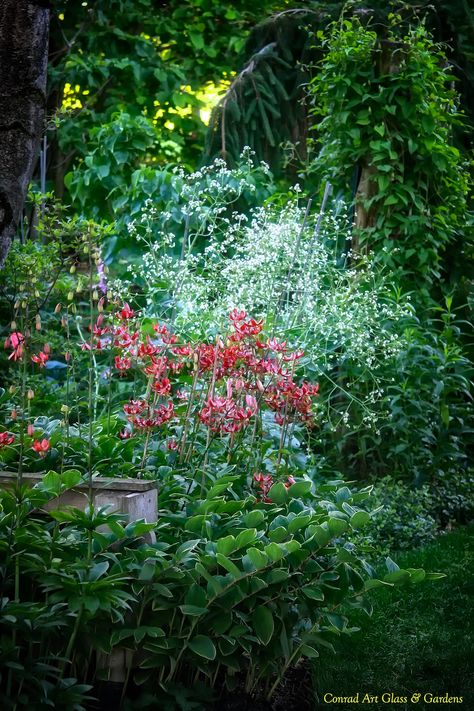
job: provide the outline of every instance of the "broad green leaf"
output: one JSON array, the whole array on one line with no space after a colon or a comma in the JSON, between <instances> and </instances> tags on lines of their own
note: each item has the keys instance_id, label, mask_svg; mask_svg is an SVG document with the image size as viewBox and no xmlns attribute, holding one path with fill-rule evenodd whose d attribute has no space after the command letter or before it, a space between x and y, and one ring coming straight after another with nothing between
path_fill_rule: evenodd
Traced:
<instances>
[{"instance_id":1,"label":"broad green leaf","mask_svg":"<svg viewBox=\"0 0 474 711\"><path fill-rule=\"evenodd\" d=\"M207 608L195 606L196 605L182 605L178 607L184 615L195 616L202 616L208 612Z\"/></svg>"},{"instance_id":2,"label":"broad green leaf","mask_svg":"<svg viewBox=\"0 0 474 711\"><path fill-rule=\"evenodd\" d=\"M193 550L201 543L201 539L195 539L193 540L185 541L177 548L176 552L176 556L179 557Z\"/></svg>"},{"instance_id":3,"label":"broad green leaf","mask_svg":"<svg viewBox=\"0 0 474 711\"><path fill-rule=\"evenodd\" d=\"M283 483L280 482L273 484L268 493L268 498L273 502L279 505L286 503L288 499L288 490Z\"/></svg>"},{"instance_id":4,"label":"broad green leaf","mask_svg":"<svg viewBox=\"0 0 474 711\"><path fill-rule=\"evenodd\" d=\"M283 541L288 538L288 530L282 526L278 526L277 528L273 529L268 532L268 537L273 541L278 543Z\"/></svg>"},{"instance_id":5,"label":"broad green leaf","mask_svg":"<svg viewBox=\"0 0 474 711\"><path fill-rule=\"evenodd\" d=\"M306 526L311 520L312 516L309 514L299 514L293 519L289 522L288 527L288 532L292 533Z\"/></svg>"},{"instance_id":6,"label":"broad green leaf","mask_svg":"<svg viewBox=\"0 0 474 711\"><path fill-rule=\"evenodd\" d=\"M288 490L287 489L289 498L302 498L307 496L310 494L312 486L312 481L300 481L302 482L297 482L291 485Z\"/></svg>"},{"instance_id":7,"label":"broad green leaf","mask_svg":"<svg viewBox=\"0 0 474 711\"><path fill-rule=\"evenodd\" d=\"M306 644L303 644L301 648L301 652L302 656L304 656L311 659L311 658L315 658L319 657L319 652L312 647Z\"/></svg>"},{"instance_id":8,"label":"broad green leaf","mask_svg":"<svg viewBox=\"0 0 474 711\"><path fill-rule=\"evenodd\" d=\"M348 526L348 522L339 518L330 517L327 522L329 530L331 534L337 536L341 534L347 530Z\"/></svg>"},{"instance_id":9,"label":"broad green leaf","mask_svg":"<svg viewBox=\"0 0 474 711\"><path fill-rule=\"evenodd\" d=\"M386 586L392 586L393 584L385 581L385 580L374 579L370 579L365 582L365 584L364 589L367 591L381 587Z\"/></svg>"},{"instance_id":10,"label":"broad green leaf","mask_svg":"<svg viewBox=\"0 0 474 711\"><path fill-rule=\"evenodd\" d=\"M223 538L222 538L217 541L216 548L217 552L224 555L228 555L233 552L237 548L236 541L235 537L233 535L229 535Z\"/></svg>"},{"instance_id":11,"label":"broad green leaf","mask_svg":"<svg viewBox=\"0 0 474 711\"><path fill-rule=\"evenodd\" d=\"M197 515L190 518L186 521L185 526L185 530L195 533L200 533L202 529L204 523L207 518L205 514L200 514L202 515Z\"/></svg>"},{"instance_id":12,"label":"broad green leaf","mask_svg":"<svg viewBox=\"0 0 474 711\"><path fill-rule=\"evenodd\" d=\"M252 616L252 622L257 636L264 645L267 645L271 640L274 630L274 622L272 613L268 608L263 605L257 608L256 608Z\"/></svg>"},{"instance_id":13,"label":"broad green leaf","mask_svg":"<svg viewBox=\"0 0 474 711\"><path fill-rule=\"evenodd\" d=\"M320 588L316 587L305 586L301 588L301 589L304 594L309 598L316 601L324 601L324 593Z\"/></svg>"},{"instance_id":14,"label":"broad green leaf","mask_svg":"<svg viewBox=\"0 0 474 711\"><path fill-rule=\"evenodd\" d=\"M367 512L363 511L358 511L351 516L350 523L352 527L356 529L365 526L370 520L370 516Z\"/></svg>"},{"instance_id":15,"label":"broad green leaf","mask_svg":"<svg viewBox=\"0 0 474 711\"><path fill-rule=\"evenodd\" d=\"M248 513L244 518L245 525L250 528L254 528L264 521L265 515L263 511L258 509Z\"/></svg>"},{"instance_id":16,"label":"broad green leaf","mask_svg":"<svg viewBox=\"0 0 474 711\"><path fill-rule=\"evenodd\" d=\"M109 561L104 561L94 565L90 571L89 580L94 581L98 580L109 568Z\"/></svg>"},{"instance_id":17,"label":"broad green leaf","mask_svg":"<svg viewBox=\"0 0 474 711\"><path fill-rule=\"evenodd\" d=\"M410 575L410 582L414 584L420 583L426 579L426 573L424 569L414 569L410 568L406 570L408 571Z\"/></svg>"},{"instance_id":18,"label":"broad green leaf","mask_svg":"<svg viewBox=\"0 0 474 711\"><path fill-rule=\"evenodd\" d=\"M272 561L276 562L280 560L285 556L284 552L276 542L270 542L264 549L266 554Z\"/></svg>"},{"instance_id":19,"label":"broad green leaf","mask_svg":"<svg viewBox=\"0 0 474 711\"><path fill-rule=\"evenodd\" d=\"M255 528L252 528L247 530L240 532L237 536L235 540L235 550L248 546L251 543L255 543L257 539L257 532Z\"/></svg>"},{"instance_id":20,"label":"broad green leaf","mask_svg":"<svg viewBox=\"0 0 474 711\"><path fill-rule=\"evenodd\" d=\"M258 569L267 566L267 556L263 552L256 548L253 547L248 549L246 553L253 565Z\"/></svg>"},{"instance_id":21,"label":"broad green leaf","mask_svg":"<svg viewBox=\"0 0 474 711\"><path fill-rule=\"evenodd\" d=\"M332 537L329 528L325 526L319 525L315 526L314 529L313 534L319 546L322 547L328 544Z\"/></svg>"},{"instance_id":22,"label":"broad green leaf","mask_svg":"<svg viewBox=\"0 0 474 711\"><path fill-rule=\"evenodd\" d=\"M404 584L410 580L410 573L406 570L401 569L388 573L384 577L384 581L397 585L398 584Z\"/></svg>"},{"instance_id":23,"label":"broad green leaf","mask_svg":"<svg viewBox=\"0 0 474 711\"><path fill-rule=\"evenodd\" d=\"M242 573L234 563L224 555L220 553L217 553L216 558L217 562L231 574L236 578L241 577Z\"/></svg>"},{"instance_id":24,"label":"broad green leaf","mask_svg":"<svg viewBox=\"0 0 474 711\"><path fill-rule=\"evenodd\" d=\"M210 638L206 636L202 635L198 635L192 639L188 643L188 647L197 655L209 660L214 660L216 656L216 649L214 644Z\"/></svg>"},{"instance_id":25,"label":"broad green leaf","mask_svg":"<svg viewBox=\"0 0 474 711\"><path fill-rule=\"evenodd\" d=\"M63 472L61 476L62 482L62 486L67 489L72 488L78 485L82 480L82 475L80 471L75 469L71 469Z\"/></svg>"},{"instance_id":26,"label":"broad green leaf","mask_svg":"<svg viewBox=\"0 0 474 711\"><path fill-rule=\"evenodd\" d=\"M49 493L57 495L61 492L61 475L53 471L49 471L42 479L42 485L45 490Z\"/></svg>"},{"instance_id":27,"label":"broad green leaf","mask_svg":"<svg viewBox=\"0 0 474 711\"><path fill-rule=\"evenodd\" d=\"M447 577L446 574L438 572L427 572L426 575L425 580L429 581L433 581L442 579Z\"/></svg>"}]
</instances>

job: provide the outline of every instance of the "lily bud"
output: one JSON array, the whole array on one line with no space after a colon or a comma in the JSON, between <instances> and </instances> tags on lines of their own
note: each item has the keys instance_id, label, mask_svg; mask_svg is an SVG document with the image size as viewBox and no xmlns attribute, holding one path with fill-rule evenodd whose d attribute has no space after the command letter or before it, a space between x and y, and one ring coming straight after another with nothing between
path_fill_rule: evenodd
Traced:
<instances>
[{"instance_id":1,"label":"lily bud","mask_svg":"<svg viewBox=\"0 0 474 711\"><path fill-rule=\"evenodd\" d=\"M70 268L69 272L72 274L74 274L76 271L76 266L74 265L73 264Z\"/></svg>"},{"instance_id":2,"label":"lily bud","mask_svg":"<svg viewBox=\"0 0 474 711\"><path fill-rule=\"evenodd\" d=\"M34 393L34 389L33 391L30 387L27 392L27 398L28 400L32 400L33 399L35 394Z\"/></svg>"},{"instance_id":3,"label":"lily bud","mask_svg":"<svg viewBox=\"0 0 474 711\"><path fill-rule=\"evenodd\" d=\"M57 303L53 312L57 314L61 312L62 307L61 303Z\"/></svg>"}]
</instances>

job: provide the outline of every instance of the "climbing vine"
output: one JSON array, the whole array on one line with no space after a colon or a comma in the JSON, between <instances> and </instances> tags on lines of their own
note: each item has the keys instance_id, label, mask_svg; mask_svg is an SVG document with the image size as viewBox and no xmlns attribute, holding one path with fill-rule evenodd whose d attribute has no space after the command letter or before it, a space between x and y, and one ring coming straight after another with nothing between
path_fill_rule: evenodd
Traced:
<instances>
[{"instance_id":1,"label":"climbing vine","mask_svg":"<svg viewBox=\"0 0 474 711\"><path fill-rule=\"evenodd\" d=\"M352 247L358 250L372 249L389 267L429 284L440 278L453 277L460 263L466 260L466 219L469 184L467 164L453 143L453 128L463 121L451 69L441 46L435 43L423 23L403 33L398 30L399 17L392 14L383 33L363 24L356 18L333 23L327 35L318 31L315 41L325 44L325 55L309 85L312 117L315 131L313 141L318 156L311 166L314 173L331 181L336 189L352 196L355 208ZM454 244L459 264L454 266L448 255L448 247Z\"/></svg>"}]
</instances>

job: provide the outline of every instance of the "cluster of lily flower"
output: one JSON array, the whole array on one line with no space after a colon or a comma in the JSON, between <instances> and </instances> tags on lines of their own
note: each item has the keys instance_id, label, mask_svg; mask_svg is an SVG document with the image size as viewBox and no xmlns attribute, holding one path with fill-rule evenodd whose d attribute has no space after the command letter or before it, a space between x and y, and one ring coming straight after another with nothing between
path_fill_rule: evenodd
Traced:
<instances>
[{"instance_id":1,"label":"cluster of lily flower","mask_svg":"<svg viewBox=\"0 0 474 711\"><path fill-rule=\"evenodd\" d=\"M218 337L214 343L182 344L175 334L171 334L165 325L152 324L157 337L153 339L148 335L143 342L135 323L135 313L126 303L116 315L120 325L105 325L101 318L94 327L94 339L91 347L101 350L105 347L104 334L108 336L108 341L119 353L115 357L115 368L122 377L134 366L147 377L147 393L143 399L130 401L123 408L130 427L120 435L126 439L136 429L141 430L162 425L177 416L171 397L174 382L181 372L194 373L194 385L190 392L179 388L175 393L177 399L189 401L186 416L190 416L193 403L199 421L215 434L224 435L237 433L255 420L263 403L275 413L275 421L281 425L298 419L311 427L314 421L313 398L318 394L318 386L307 382L297 384L293 378L296 362L303 356L304 352L290 352L285 343L272 338L260 340L264 322L248 317L246 312L234 309L229 316L232 328L225 341Z\"/></svg>"},{"instance_id":2,"label":"cluster of lily flower","mask_svg":"<svg viewBox=\"0 0 474 711\"><path fill-rule=\"evenodd\" d=\"M113 352L116 377L127 378L130 370L144 378L144 394L138 399L131 399L122 407L127 423L118 435L123 440L145 431L149 434L166 424L179 438L179 445L175 437L168 440L168 450L179 449L183 455L189 420L193 422L193 430L200 423L208 430L210 438L230 436L232 443L235 435L249 427L254 436L261 428L261 412L265 408L273 412L273 420L286 432L290 423L301 422L310 428L314 423L314 399L318 392L318 384L295 381L295 368L305 353L291 351L285 342L263 336L263 321L248 317L247 312L234 309L229 316L231 324L230 332L223 338L219 337L212 343L184 343L163 324L153 323L154 336L142 335L137 313L126 303L108 318L101 309L91 329L89 341L82 341L81 350L98 352ZM4 347L13 349L9 359L20 360L25 356L25 336L14 331L7 339ZM272 481L269 475L255 474L255 482L266 499ZM46 344L42 350L29 356L42 369L48 360L50 349ZM48 439L34 441L32 447L41 456L45 456L50 446ZM7 432L0 435L0 448L13 442L13 436ZM185 387L180 380L181 372L187 377Z\"/></svg>"}]
</instances>

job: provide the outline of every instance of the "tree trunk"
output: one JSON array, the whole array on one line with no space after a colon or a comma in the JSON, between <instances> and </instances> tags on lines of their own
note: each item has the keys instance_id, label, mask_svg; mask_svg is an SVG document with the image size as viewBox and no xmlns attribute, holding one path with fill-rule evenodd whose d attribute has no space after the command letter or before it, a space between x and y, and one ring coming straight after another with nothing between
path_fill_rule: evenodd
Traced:
<instances>
[{"instance_id":1,"label":"tree trunk","mask_svg":"<svg viewBox=\"0 0 474 711\"><path fill-rule=\"evenodd\" d=\"M37 158L39 145L44 126L48 44L49 16L48 3L44 0L0 0L0 267L3 265L17 228Z\"/></svg>"}]
</instances>

